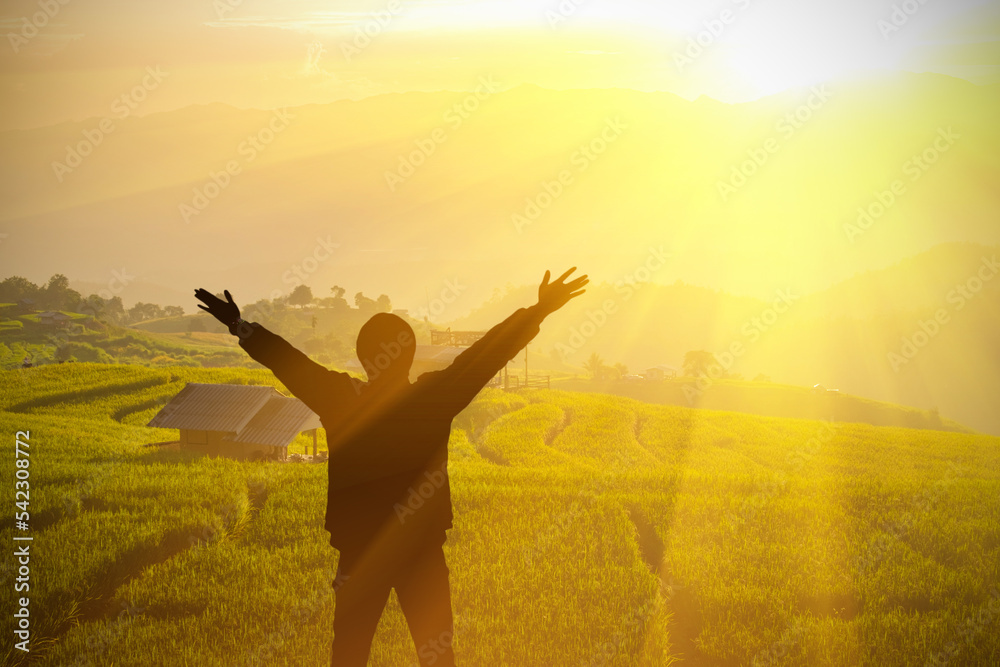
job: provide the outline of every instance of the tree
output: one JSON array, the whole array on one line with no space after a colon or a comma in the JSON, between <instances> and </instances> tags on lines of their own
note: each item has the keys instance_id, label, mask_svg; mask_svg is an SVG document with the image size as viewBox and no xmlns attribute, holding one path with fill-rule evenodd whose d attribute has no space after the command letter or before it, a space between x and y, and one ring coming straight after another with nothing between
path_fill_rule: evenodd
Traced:
<instances>
[{"instance_id":1,"label":"tree","mask_svg":"<svg viewBox=\"0 0 1000 667\"><path fill-rule=\"evenodd\" d=\"M346 291L343 287L335 285L330 289L333 296L321 300L322 305L326 307L334 310L335 314L340 314L345 313L351 308L344 297Z\"/></svg>"},{"instance_id":2,"label":"tree","mask_svg":"<svg viewBox=\"0 0 1000 667\"><path fill-rule=\"evenodd\" d=\"M70 310L76 308L82 299L81 295L77 291L70 289L68 278L63 274L54 274L50 279L39 295L43 307L55 310Z\"/></svg>"},{"instance_id":3,"label":"tree","mask_svg":"<svg viewBox=\"0 0 1000 667\"><path fill-rule=\"evenodd\" d=\"M121 324L125 323L127 316L121 298L116 296L109 299L105 299L96 294L92 294L85 299L81 300L76 309L76 312L92 316L96 321L101 321L116 324Z\"/></svg>"},{"instance_id":4,"label":"tree","mask_svg":"<svg viewBox=\"0 0 1000 667\"><path fill-rule=\"evenodd\" d=\"M627 375L628 373L628 369L626 365L621 362L617 362L613 367L619 379Z\"/></svg>"},{"instance_id":5,"label":"tree","mask_svg":"<svg viewBox=\"0 0 1000 667\"><path fill-rule=\"evenodd\" d=\"M37 301L39 296L40 288L29 280L20 276L11 276L0 282L0 302L11 303L15 303L19 300L29 298Z\"/></svg>"},{"instance_id":6,"label":"tree","mask_svg":"<svg viewBox=\"0 0 1000 667\"><path fill-rule=\"evenodd\" d=\"M97 348L90 344L85 342L81 342L71 341L58 348L54 356L58 360L67 361L73 359L78 361L108 363L112 363L114 360L104 349Z\"/></svg>"},{"instance_id":7,"label":"tree","mask_svg":"<svg viewBox=\"0 0 1000 667\"><path fill-rule=\"evenodd\" d=\"M128 319L129 323L134 323L141 322L146 320L158 318L163 316L163 311L157 304L138 302L128 310Z\"/></svg>"},{"instance_id":8,"label":"tree","mask_svg":"<svg viewBox=\"0 0 1000 667\"><path fill-rule=\"evenodd\" d=\"M75 312L88 315L95 320L99 319L103 316L106 306L106 302L100 295L92 294L81 301L76 308Z\"/></svg>"},{"instance_id":9,"label":"tree","mask_svg":"<svg viewBox=\"0 0 1000 667\"><path fill-rule=\"evenodd\" d=\"M177 306L166 306L163 310L165 317L180 317L184 315L184 311L183 307Z\"/></svg>"},{"instance_id":10,"label":"tree","mask_svg":"<svg viewBox=\"0 0 1000 667\"><path fill-rule=\"evenodd\" d=\"M292 305L304 306L313 302L314 298L310 288L306 285L302 284L295 287L288 299L288 303Z\"/></svg>"},{"instance_id":11,"label":"tree","mask_svg":"<svg viewBox=\"0 0 1000 667\"><path fill-rule=\"evenodd\" d=\"M391 312L392 309L390 299L387 295L381 294L376 301L376 305L380 313L381 312Z\"/></svg>"},{"instance_id":12,"label":"tree","mask_svg":"<svg viewBox=\"0 0 1000 667\"><path fill-rule=\"evenodd\" d=\"M363 315L370 315L377 311L377 305L376 301L365 296L362 292L358 292L354 298L355 305L361 313Z\"/></svg>"},{"instance_id":13,"label":"tree","mask_svg":"<svg viewBox=\"0 0 1000 667\"><path fill-rule=\"evenodd\" d=\"M685 374L690 377L698 377L707 374L709 366L716 363L715 357L712 353L702 350L686 352L683 363L683 370Z\"/></svg>"},{"instance_id":14,"label":"tree","mask_svg":"<svg viewBox=\"0 0 1000 667\"><path fill-rule=\"evenodd\" d=\"M110 322L116 324L125 324L127 316L122 300L120 296L115 296L104 302L103 309L103 316Z\"/></svg>"},{"instance_id":15,"label":"tree","mask_svg":"<svg viewBox=\"0 0 1000 667\"><path fill-rule=\"evenodd\" d=\"M601 357L595 352L593 352L585 363L584 365L584 369L590 372L594 379L599 379L603 377L606 367Z\"/></svg>"}]
</instances>

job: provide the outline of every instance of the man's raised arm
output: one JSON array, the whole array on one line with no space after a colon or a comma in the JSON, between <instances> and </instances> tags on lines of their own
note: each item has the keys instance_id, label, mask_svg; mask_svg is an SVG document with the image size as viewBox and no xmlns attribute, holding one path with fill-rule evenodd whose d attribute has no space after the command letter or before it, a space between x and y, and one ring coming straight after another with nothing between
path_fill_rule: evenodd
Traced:
<instances>
[{"instance_id":1,"label":"man's raised arm","mask_svg":"<svg viewBox=\"0 0 1000 667\"><path fill-rule=\"evenodd\" d=\"M333 371L313 361L282 338L257 323L250 323L240 317L239 310L228 291L224 292L227 302L202 289L195 290L195 296L207 305L199 307L207 311L228 327L231 333L239 337L239 344L252 358L271 370L278 379L298 398L316 413L322 415L322 405L328 405L334 394L351 387L352 379L348 374Z\"/></svg>"},{"instance_id":2,"label":"man's raised arm","mask_svg":"<svg viewBox=\"0 0 1000 667\"><path fill-rule=\"evenodd\" d=\"M447 384L446 393L458 410L464 408L489 381L522 349L539 333L541 322L550 314L561 308L571 299L583 293L582 287L589 282L586 275L577 278L568 283L564 280L577 268L573 267L554 282L549 282L550 272L546 271L538 292L538 302L530 307L519 309L504 321L490 329L483 337L459 355L448 368L441 372L440 379Z\"/></svg>"}]
</instances>

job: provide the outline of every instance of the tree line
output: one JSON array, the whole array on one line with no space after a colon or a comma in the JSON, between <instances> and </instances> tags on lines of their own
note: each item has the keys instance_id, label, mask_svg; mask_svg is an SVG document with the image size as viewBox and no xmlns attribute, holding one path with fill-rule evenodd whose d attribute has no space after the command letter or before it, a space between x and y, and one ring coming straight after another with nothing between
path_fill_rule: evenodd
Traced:
<instances>
[{"instance_id":1,"label":"tree line","mask_svg":"<svg viewBox=\"0 0 1000 667\"><path fill-rule=\"evenodd\" d=\"M12 276L0 281L0 303L17 303L25 299L33 300L35 310L66 311L90 315L96 319L119 325L126 325L163 317L182 316L185 310L180 306L168 306L164 307L151 303L138 302L130 308L125 308L120 296L104 296L93 294L85 297L79 292L69 287L68 278L62 274L54 274L45 285L38 285L21 276Z\"/></svg>"}]
</instances>

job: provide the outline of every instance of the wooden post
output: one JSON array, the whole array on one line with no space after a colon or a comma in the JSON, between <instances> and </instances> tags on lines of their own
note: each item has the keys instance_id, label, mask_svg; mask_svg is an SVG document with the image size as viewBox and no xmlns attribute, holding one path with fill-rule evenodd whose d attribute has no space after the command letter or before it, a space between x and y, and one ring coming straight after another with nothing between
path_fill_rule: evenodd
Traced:
<instances>
[{"instance_id":1,"label":"wooden post","mask_svg":"<svg viewBox=\"0 0 1000 667\"><path fill-rule=\"evenodd\" d=\"M313 439L313 457L315 458L317 455L317 429L315 427L312 431Z\"/></svg>"}]
</instances>

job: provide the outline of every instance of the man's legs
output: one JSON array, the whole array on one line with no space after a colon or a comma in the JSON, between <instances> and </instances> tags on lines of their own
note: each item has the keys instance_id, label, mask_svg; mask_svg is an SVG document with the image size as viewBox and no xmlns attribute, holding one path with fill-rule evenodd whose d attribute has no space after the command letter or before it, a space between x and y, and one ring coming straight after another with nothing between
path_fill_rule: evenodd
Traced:
<instances>
[{"instance_id":1,"label":"man's legs","mask_svg":"<svg viewBox=\"0 0 1000 667\"><path fill-rule=\"evenodd\" d=\"M341 550L336 578L334 584L335 590L334 640L332 646L331 667L366 667L370 654L371 644L391 589L390 571L380 567L363 567L366 563L364 547Z\"/></svg>"},{"instance_id":2,"label":"man's legs","mask_svg":"<svg viewBox=\"0 0 1000 667\"><path fill-rule=\"evenodd\" d=\"M421 666L453 667L455 663L452 647L454 635L452 612L448 579L449 574L441 544L432 544L414 551L412 560L403 565L394 582L398 598L417 648Z\"/></svg>"}]
</instances>

